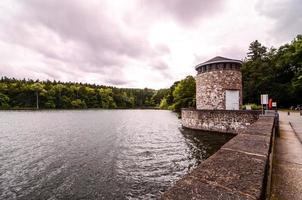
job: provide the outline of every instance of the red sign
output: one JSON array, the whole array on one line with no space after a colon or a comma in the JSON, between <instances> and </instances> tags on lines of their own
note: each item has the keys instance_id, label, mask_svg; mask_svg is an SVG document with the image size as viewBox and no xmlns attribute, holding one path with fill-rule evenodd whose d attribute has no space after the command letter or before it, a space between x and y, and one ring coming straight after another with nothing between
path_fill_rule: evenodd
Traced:
<instances>
[{"instance_id":1,"label":"red sign","mask_svg":"<svg viewBox=\"0 0 302 200\"><path fill-rule=\"evenodd\" d=\"M271 97L269 100L269 101L268 105L270 110L272 109L272 105L273 101Z\"/></svg>"}]
</instances>

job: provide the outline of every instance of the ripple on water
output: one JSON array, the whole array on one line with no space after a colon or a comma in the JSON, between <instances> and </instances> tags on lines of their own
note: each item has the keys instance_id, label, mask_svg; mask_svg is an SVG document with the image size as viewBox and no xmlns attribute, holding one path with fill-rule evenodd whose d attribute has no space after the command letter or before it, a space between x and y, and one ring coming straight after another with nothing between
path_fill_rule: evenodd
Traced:
<instances>
[{"instance_id":1,"label":"ripple on water","mask_svg":"<svg viewBox=\"0 0 302 200\"><path fill-rule=\"evenodd\" d=\"M230 136L219 134L211 134L179 129L179 121L176 115L170 111L148 110L90 110L88 111L60 111L22 112L0 112L0 192L0 199L109 199L151 199L156 198L176 181L193 169L201 162L219 149L222 144L229 140Z\"/></svg>"}]
</instances>

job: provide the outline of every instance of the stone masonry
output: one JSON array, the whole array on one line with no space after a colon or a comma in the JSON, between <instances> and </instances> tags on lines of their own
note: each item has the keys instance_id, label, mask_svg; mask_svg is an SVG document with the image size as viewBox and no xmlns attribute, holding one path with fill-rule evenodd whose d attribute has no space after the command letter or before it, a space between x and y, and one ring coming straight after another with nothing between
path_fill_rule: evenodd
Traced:
<instances>
[{"instance_id":1,"label":"stone masonry","mask_svg":"<svg viewBox=\"0 0 302 200\"><path fill-rule=\"evenodd\" d=\"M197 109L205 109L222 110L226 109L225 106L225 90L239 90L239 99L240 97L239 103L241 107L242 103L242 76L240 71L236 70L218 70L216 71L210 71L205 73L201 73L196 76L196 105Z\"/></svg>"},{"instance_id":2,"label":"stone masonry","mask_svg":"<svg viewBox=\"0 0 302 200\"><path fill-rule=\"evenodd\" d=\"M182 126L193 129L210 131L234 133L241 129L245 128L249 125L257 120L259 113L242 111L239 110L242 103L242 75L240 69L242 62L238 60L217 56L196 66L197 76L195 77L196 81L196 110L192 109L193 110L183 109L182 112Z\"/></svg>"},{"instance_id":3,"label":"stone masonry","mask_svg":"<svg viewBox=\"0 0 302 200\"><path fill-rule=\"evenodd\" d=\"M255 122L259 117L260 111L256 111L234 110L204 110L186 109L182 109L181 113L182 121L182 126L192 129L210 131L218 132L231 133L235 134L244 129L248 126Z\"/></svg>"}]
</instances>

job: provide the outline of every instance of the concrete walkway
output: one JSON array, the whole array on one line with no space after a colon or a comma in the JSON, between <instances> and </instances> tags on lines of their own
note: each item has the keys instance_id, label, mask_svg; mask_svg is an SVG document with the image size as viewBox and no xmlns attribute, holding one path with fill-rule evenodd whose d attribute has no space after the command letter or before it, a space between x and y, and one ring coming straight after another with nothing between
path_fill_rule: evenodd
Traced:
<instances>
[{"instance_id":1,"label":"concrete walkway","mask_svg":"<svg viewBox=\"0 0 302 200\"><path fill-rule=\"evenodd\" d=\"M279 112L280 120L280 136L276 138L275 145L275 152L274 157L272 177L271 200L302 200L302 135L302 116L298 113L291 113L288 117L287 112Z\"/></svg>"}]
</instances>

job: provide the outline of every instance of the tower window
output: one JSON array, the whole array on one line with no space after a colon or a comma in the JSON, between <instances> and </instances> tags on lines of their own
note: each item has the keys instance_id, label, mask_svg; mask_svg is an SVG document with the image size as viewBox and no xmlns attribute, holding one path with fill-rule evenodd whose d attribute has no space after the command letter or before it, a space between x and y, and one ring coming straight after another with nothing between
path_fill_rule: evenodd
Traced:
<instances>
[{"instance_id":1,"label":"tower window","mask_svg":"<svg viewBox=\"0 0 302 200\"><path fill-rule=\"evenodd\" d=\"M231 69L230 63L226 63L226 69Z\"/></svg>"}]
</instances>

